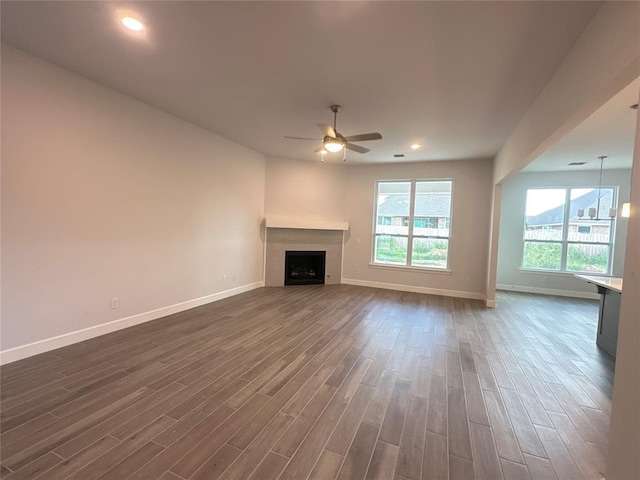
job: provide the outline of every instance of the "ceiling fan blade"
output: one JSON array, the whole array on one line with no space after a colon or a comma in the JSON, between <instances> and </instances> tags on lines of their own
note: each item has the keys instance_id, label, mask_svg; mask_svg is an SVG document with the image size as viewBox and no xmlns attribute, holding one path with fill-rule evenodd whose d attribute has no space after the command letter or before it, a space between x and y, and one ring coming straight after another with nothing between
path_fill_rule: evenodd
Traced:
<instances>
[{"instance_id":1,"label":"ceiling fan blade","mask_svg":"<svg viewBox=\"0 0 640 480\"><path fill-rule=\"evenodd\" d=\"M325 147L321 146L314 150L314 153L320 153L324 148Z\"/></svg>"},{"instance_id":2,"label":"ceiling fan blade","mask_svg":"<svg viewBox=\"0 0 640 480\"><path fill-rule=\"evenodd\" d=\"M377 133L371 133L355 135L345 137L346 142L358 142L383 139L382 138L381 134Z\"/></svg>"},{"instance_id":3,"label":"ceiling fan blade","mask_svg":"<svg viewBox=\"0 0 640 480\"><path fill-rule=\"evenodd\" d=\"M288 136L284 136L285 139L289 139L306 140L321 141L322 139L311 138L305 137Z\"/></svg>"},{"instance_id":4,"label":"ceiling fan blade","mask_svg":"<svg viewBox=\"0 0 640 480\"><path fill-rule=\"evenodd\" d=\"M345 146L347 149L352 150L359 153L366 153L370 151L370 150L364 147L350 143L346 143Z\"/></svg>"},{"instance_id":5,"label":"ceiling fan blade","mask_svg":"<svg viewBox=\"0 0 640 480\"><path fill-rule=\"evenodd\" d=\"M334 128L327 124L318 124L318 125L324 134L325 136L329 136L333 138L336 138L336 133L334 129Z\"/></svg>"}]
</instances>

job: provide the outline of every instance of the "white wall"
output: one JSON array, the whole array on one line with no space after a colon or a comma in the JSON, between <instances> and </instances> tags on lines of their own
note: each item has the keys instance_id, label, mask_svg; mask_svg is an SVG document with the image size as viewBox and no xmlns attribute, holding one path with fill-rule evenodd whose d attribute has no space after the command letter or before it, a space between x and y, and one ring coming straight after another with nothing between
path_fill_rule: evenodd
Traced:
<instances>
[{"instance_id":1,"label":"white wall","mask_svg":"<svg viewBox=\"0 0 640 480\"><path fill-rule=\"evenodd\" d=\"M498 257L497 280L498 288L514 288L518 290L535 292L539 289L580 296L580 294L589 293L596 297L595 287L575 278L572 274L532 272L520 269L523 249L522 239L527 188L556 187L597 186L599 178L599 171L577 171L571 172L537 173L521 173L512 177L502 185L503 192ZM612 275L621 277L624 270L624 259L628 219L619 216L616 220L616 226ZM631 174L631 170L604 170L602 183L607 186L619 186L618 205L629 201L629 195Z\"/></svg>"},{"instance_id":2,"label":"white wall","mask_svg":"<svg viewBox=\"0 0 640 480\"><path fill-rule=\"evenodd\" d=\"M277 217L292 219L303 219L319 221L345 221L345 210L346 172L344 166L320 161L312 162L268 157L266 163L265 212L266 218Z\"/></svg>"},{"instance_id":3,"label":"white wall","mask_svg":"<svg viewBox=\"0 0 640 480\"><path fill-rule=\"evenodd\" d=\"M259 228L264 215L265 160L264 156L13 48L2 45L2 339L3 361L20 358L21 354L6 350L203 297L205 301L259 285L263 270L263 246ZM110 298L119 296L120 308L110 309ZM161 309L156 318L170 312Z\"/></svg>"},{"instance_id":4,"label":"white wall","mask_svg":"<svg viewBox=\"0 0 640 480\"><path fill-rule=\"evenodd\" d=\"M346 203L347 219L350 223L350 230L345 236L343 281L365 285L400 285L414 290L484 299L487 274L492 186L492 160L473 160L469 161L455 161L376 165L356 165L347 167ZM376 180L428 179L453 179L452 218L449 256L451 273L421 271L375 266L371 266Z\"/></svg>"}]
</instances>

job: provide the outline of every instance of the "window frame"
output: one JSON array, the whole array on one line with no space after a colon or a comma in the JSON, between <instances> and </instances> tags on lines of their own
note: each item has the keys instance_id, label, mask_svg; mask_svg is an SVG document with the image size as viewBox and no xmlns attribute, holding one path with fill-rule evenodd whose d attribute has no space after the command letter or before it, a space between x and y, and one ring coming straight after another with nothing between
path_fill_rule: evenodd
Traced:
<instances>
[{"instance_id":1,"label":"window frame","mask_svg":"<svg viewBox=\"0 0 640 480\"><path fill-rule=\"evenodd\" d=\"M577 185L579 186L552 186L530 187L526 188L525 193L525 205L522 226L522 245L521 260L519 269L523 271L536 273L563 274L567 274L571 275L588 273L595 276L610 276L612 272L616 226L616 218L609 220L611 224L609 235L609 242L597 242L581 240L569 240L569 229L571 206L571 191L583 189L610 189L613 191L612 205L618 205L619 186L615 185L587 186ZM550 190L565 190L565 196L562 227L562 234L560 240L549 240L525 239L527 222L526 207L526 199L527 195L530 190ZM570 245L597 245L608 246L607 269L604 273L567 270L567 256ZM531 268L524 266L525 256L525 245L528 243L542 243L561 244L560 263L560 269Z\"/></svg>"},{"instance_id":2,"label":"window frame","mask_svg":"<svg viewBox=\"0 0 640 480\"><path fill-rule=\"evenodd\" d=\"M409 179L377 180L375 184L374 193L374 201L372 231L372 242L370 266L384 268L416 270L430 271L434 273L450 273L450 248L453 228L452 216L453 210L454 188L454 182L453 178L428 178L426 179ZM416 184L422 182L431 182L435 183L440 182L450 182L451 186L450 195L450 206L448 220L448 236L446 237L435 235L414 235L415 217ZM407 234L380 234L376 232L378 213L378 206L379 185L386 183L410 183L409 204L409 210L407 230ZM447 240L447 251L446 266L442 268L431 266L419 266L411 265L414 238L435 239ZM405 264L387 263L376 261L376 251L377 239L379 236L388 237L407 238L407 254Z\"/></svg>"}]
</instances>

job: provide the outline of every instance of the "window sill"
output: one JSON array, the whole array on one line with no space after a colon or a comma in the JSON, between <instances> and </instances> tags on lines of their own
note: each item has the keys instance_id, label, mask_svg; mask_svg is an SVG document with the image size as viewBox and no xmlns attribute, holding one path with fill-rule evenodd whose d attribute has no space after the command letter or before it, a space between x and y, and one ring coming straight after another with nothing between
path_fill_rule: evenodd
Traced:
<instances>
[{"instance_id":1,"label":"window sill","mask_svg":"<svg viewBox=\"0 0 640 480\"><path fill-rule=\"evenodd\" d=\"M576 274L607 277L611 276L611 274L607 273L580 272L554 271L556 270L544 270L526 269L519 266L518 271L524 273L530 273L540 275L553 275L574 277Z\"/></svg>"},{"instance_id":2,"label":"window sill","mask_svg":"<svg viewBox=\"0 0 640 480\"><path fill-rule=\"evenodd\" d=\"M420 272L438 274L451 275L452 271L449 269L438 269L426 267L416 267L401 265L386 264L372 263L368 263L371 268L387 269L392 270L400 270L414 272Z\"/></svg>"}]
</instances>

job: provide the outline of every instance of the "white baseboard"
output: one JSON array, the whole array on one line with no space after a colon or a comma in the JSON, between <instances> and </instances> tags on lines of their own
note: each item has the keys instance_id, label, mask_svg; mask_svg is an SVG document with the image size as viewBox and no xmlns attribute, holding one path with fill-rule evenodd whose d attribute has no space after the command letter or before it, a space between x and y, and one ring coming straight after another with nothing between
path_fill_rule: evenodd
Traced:
<instances>
[{"instance_id":1,"label":"white baseboard","mask_svg":"<svg viewBox=\"0 0 640 480\"><path fill-rule=\"evenodd\" d=\"M517 292L538 294L547 295L569 297L576 298L597 299L601 298L598 293L585 292L562 290L534 287L513 285L497 284L496 287L497 290L513 291Z\"/></svg>"},{"instance_id":2,"label":"white baseboard","mask_svg":"<svg viewBox=\"0 0 640 480\"><path fill-rule=\"evenodd\" d=\"M496 301L491 299L487 299L485 296L484 300L485 302L485 306L489 308L495 308L496 306Z\"/></svg>"},{"instance_id":3,"label":"white baseboard","mask_svg":"<svg viewBox=\"0 0 640 480\"><path fill-rule=\"evenodd\" d=\"M5 350L0 352L0 365L2 365L76 343L99 336L180 312L259 288L264 287L264 281L259 281L213 294L157 309L72 332Z\"/></svg>"},{"instance_id":4,"label":"white baseboard","mask_svg":"<svg viewBox=\"0 0 640 480\"><path fill-rule=\"evenodd\" d=\"M437 289L412 285L396 284L381 282L368 281L356 279L343 278L341 283L352 285L385 289L392 290L426 294L443 296L461 298L480 300L485 300L485 296L480 293L462 291Z\"/></svg>"}]
</instances>

